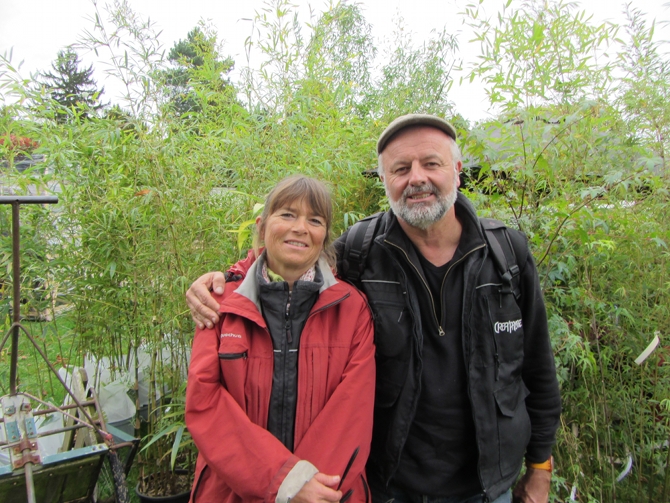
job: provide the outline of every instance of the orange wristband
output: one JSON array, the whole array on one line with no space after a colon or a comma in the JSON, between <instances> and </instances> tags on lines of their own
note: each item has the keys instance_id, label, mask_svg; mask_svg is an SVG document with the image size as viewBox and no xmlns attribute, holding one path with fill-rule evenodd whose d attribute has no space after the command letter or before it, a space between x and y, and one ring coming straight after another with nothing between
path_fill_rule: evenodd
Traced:
<instances>
[{"instance_id":1,"label":"orange wristband","mask_svg":"<svg viewBox=\"0 0 670 503\"><path fill-rule=\"evenodd\" d=\"M551 456L547 461L540 463L527 463L527 467L552 472L553 470L553 456Z\"/></svg>"}]
</instances>

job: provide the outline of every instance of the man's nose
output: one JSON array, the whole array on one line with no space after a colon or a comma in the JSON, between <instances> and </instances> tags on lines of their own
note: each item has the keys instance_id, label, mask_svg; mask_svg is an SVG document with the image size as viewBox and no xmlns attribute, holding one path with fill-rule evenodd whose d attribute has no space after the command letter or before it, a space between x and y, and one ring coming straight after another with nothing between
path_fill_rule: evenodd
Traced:
<instances>
[{"instance_id":1,"label":"man's nose","mask_svg":"<svg viewBox=\"0 0 670 503\"><path fill-rule=\"evenodd\" d=\"M426 173L424 169L421 165L419 161L414 161L411 166L409 182L412 185L421 185L425 184L427 180Z\"/></svg>"}]
</instances>

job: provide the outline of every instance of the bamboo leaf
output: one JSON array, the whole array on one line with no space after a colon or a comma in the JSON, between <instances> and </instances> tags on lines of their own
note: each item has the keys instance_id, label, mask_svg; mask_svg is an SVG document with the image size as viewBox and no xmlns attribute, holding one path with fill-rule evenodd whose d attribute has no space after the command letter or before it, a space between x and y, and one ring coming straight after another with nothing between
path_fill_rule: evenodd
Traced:
<instances>
[{"instance_id":1,"label":"bamboo leaf","mask_svg":"<svg viewBox=\"0 0 670 503\"><path fill-rule=\"evenodd\" d=\"M183 435L185 427L182 425L180 425L175 434L175 438L172 446L170 462L171 469L174 470L176 460L181 444L182 435Z\"/></svg>"}]
</instances>

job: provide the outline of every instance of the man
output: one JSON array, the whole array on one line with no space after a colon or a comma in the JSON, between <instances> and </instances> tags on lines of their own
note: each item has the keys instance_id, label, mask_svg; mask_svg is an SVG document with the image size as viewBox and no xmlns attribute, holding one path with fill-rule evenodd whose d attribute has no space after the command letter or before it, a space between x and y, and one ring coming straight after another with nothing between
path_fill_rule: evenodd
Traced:
<instances>
[{"instance_id":1,"label":"man","mask_svg":"<svg viewBox=\"0 0 670 503\"><path fill-rule=\"evenodd\" d=\"M357 287L365 291L374 314L377 370L373 443L367 468L374 503L391 502L401 503L450 503L509 502L525 456L527 470L514 489L515 500L531 503L548 501L552 466L551 453L561 407L542 294L535 266L521 233L508 230L520 258L518 296L509 288L504 288L481 224L470 202L457 191L462 164L453 125L436 116L413 114L394 119L378 139L379 171L391 208L379 219ZM197 324L209 324L216 320L216 304L209 299L209 288L220 289L224 279L221 273L210 273L195 281L186 297ZM347 232L336 243L340 273L349 265L343 261Z\"/></svg>"}]
</instances>

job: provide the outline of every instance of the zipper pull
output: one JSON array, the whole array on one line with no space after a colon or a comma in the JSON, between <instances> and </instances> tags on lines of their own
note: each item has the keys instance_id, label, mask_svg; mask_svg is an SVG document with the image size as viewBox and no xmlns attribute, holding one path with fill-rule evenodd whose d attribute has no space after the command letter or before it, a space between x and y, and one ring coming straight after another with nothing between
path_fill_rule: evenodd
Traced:
<instances>
[{"instance_id":1,"label":"zipper pull","mask_svg":"<svg viewBox=\"0 0 670 503\"><path fill-rule=\"evenodd\" d=\"M445 331L443 330L441 326L437 327L439 328L439 332L438 332L440 337L443 337L445 335Z\"/></svg>"},{"instance_id":2,"label":"zipper pull","mask_svg":"<svg viewBox=\"0 0 670 503\"><path fill-rule=\"evenodd\" d=\"M286 323L285 328L287 337L287 341L290 345L292 342L292 337L290 327L290 321L286 319Z\"/></svg>"},{"instance_id":3,"label":"zipper pull","mask_svg":"<svg viewBox=\"0 0 670 503\"><path fill-rule=\"evenodd\" d=\"M287 341L289 344L292 343L292 337L291 335L289 313L291 298L291 291L289 291L285 314L285 329L287 337Z\"/></svg>"}]
</instances>

